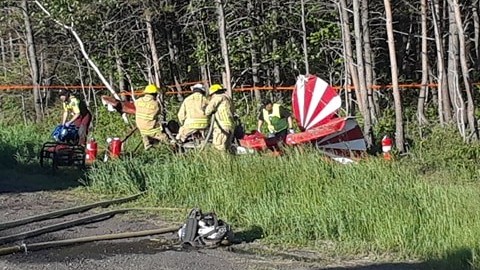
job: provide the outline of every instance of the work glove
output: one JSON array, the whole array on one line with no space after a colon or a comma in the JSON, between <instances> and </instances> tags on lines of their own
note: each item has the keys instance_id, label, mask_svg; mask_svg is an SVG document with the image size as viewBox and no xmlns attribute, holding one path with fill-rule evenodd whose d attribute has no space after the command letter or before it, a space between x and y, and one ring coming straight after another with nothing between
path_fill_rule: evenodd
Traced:
<instances>
[{"instance_id":1,"label":"work glove","mask_svg":"<svg viewBox=\"0 0 480 270\"><path fill-rule=\"evenodd\" d=\"M294 134L295 133L294 129L289 129L289 133L292 134Z\"/></svg>"}]
</instances>

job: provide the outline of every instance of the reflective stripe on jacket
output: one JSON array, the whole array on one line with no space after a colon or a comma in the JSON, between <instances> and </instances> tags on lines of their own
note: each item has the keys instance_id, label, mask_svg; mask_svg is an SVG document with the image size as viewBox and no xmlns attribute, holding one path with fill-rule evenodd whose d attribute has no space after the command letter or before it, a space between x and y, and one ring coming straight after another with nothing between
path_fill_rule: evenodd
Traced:
<instances>
[{"instance_id":1,"label":"reflective stripe on jacket","mask_svg":"<svg viewBox=\"0 0 480 270\"><path fill-rule=\"evenodd\" d=\"M147 95L140 98L135 101L136 117L136 124L138 128L142 135L153 135L157 133L162 131L159 121L157 119L160 109L158 103L152 95Z\"/></svg>"},{"instance_id":2,"label":"reflective stripe on jacket","mask_svg":"<svg viewBox=\"0 0 480 270\"><path fill-rule=\"evenodd\" d=\"M281 118L280 109L280 105L278 104L273 104L271 113L270 113L265 109L263 109L263 118L266 123L267 123L269 132L274 133L275 133L279 132L288 128L288 124L287 119L283 118L284 119Z\"/></svg>"},{"instance_id":3,"label":"reflective stripe on jacket","mask_svg":"<svg viewBox=\"0 0 480 270\"><path fill-rule=\"evenodd\" d=\"M212 115L213 116L211 121L215 121L216 118L215 126L221 125L220 126L222 129L232 131L234 123L233 118L233 104L231 98L225 94L214 94L209 102L207 107L204 113L208 116Z\"/></svg>"},{"instance_id":4,"label":"reflective stripe on jacket","mask_svg":"<svg viewBox=\"0 0 480 270\"><path fill-rule=\"evenodd\" d=\"M194 93L187 97L183 102L181 106L177 115L179 120L180 124L187 128L196 129L204 129L208 127L208 118L205 114L205 109L208 104L206 97L200 93Z\"/></svg>"}]
</instances>

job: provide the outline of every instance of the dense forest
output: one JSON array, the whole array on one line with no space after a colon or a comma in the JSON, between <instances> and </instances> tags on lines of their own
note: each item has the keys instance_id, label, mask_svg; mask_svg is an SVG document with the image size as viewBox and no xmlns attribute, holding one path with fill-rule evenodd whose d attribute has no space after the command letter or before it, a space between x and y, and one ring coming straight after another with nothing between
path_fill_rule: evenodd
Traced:
<instances>
[{"instance_id":1,"label":"dense forest","mask_svg":"<svg viewBox=\"0 0 480 270\"><path fill-rule=\"evenodd\" d=\"M480 1L436 0L404 1L352 0L280 0L150 1L126 0L3 0L0 5L0 84L5 91L1 91L1 108L5 108L5 96L16 94L12 86L29 85L27 98L37 121L41 121L52 94L48 86L69 85L83 85L87 91L95 92L94 85L104 85L112 94L141 88L149 82L162 86L170 85L172 91L181 91L184 82L202 81L208 84L222 82L230 90L241 87L268 87L293 86L298 74L315 74L338 87L345 102L345 114L360 116L367 142L370 146L374 143L373 129L383 117L391 117L394 121L396 145L400 152L404 150L404 121L413 121L420 125L454 125L465 141L478 140L477 117L475 103L478 98L476 83L479 79L480 55ZM257 89L251 92L251 98L258 100L266 93Z\"/></svg>"}]
</instances>

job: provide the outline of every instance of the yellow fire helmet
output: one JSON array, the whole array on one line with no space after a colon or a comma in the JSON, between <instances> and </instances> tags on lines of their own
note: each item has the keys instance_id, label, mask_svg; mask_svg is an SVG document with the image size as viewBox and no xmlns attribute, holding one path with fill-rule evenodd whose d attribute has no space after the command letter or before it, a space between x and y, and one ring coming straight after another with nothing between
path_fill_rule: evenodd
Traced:
<instances>
[{"instance_id":1,"label":"yellow fire helmet","mask_svg":"<svg viewBox=\"0 0 480 270\"><path fill-rule=\"evenodd\" d=\"M210 95L220 90L224 89L224 87L220 84L214 84L212 85L211 85L209 89L209 93Z\"/></svg>"},{"instance_id":2,"label":"yellow fire helmet","mask_svg":"<svg viewBox=\"0 0 480 270\"><path fill-rule=\"evenodd\" d=\"M154 94L158 93L158 89L156 85L152 84L150 84L146 86L143 92L145 94Z\"/></svg>"}]
</instances>

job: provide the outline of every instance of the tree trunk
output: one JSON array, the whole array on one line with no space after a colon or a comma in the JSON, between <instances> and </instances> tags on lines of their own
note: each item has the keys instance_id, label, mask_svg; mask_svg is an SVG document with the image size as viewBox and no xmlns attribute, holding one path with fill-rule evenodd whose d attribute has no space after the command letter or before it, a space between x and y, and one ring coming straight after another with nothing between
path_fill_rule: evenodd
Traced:
<instances>
[{"instance_id":1,"label":"tree trunk","mask_svg":"<svg viewBox=\"0 0 480 270\"><path fill-rule=\"evenodd\" d=\"M274 55L273 62L273 70L274 86L278 86L280 83L280 68L278 59L277 55L278 51L278 41L276 37L278 35L275 35L272 40L272 51ZM272 0L272 4L273 8L272 12L272 16L274 19L274 32L277 33L277 27L278 7L278 0Z\"/></svg>"},{"instance_id":2,"label":"tree trunk","mask_svg":"<svg viewBox=\"0 0 480 270\"><path fill-rule=\"evenodd\" d=\"M9 47L10 51L9 49L10 55L10 62L13 63L15 62L15 54L13 42L13 38L11 33L8 34L9 38Z\"/></svg>"},{"instance_id":3,"label":"tree trunk","mask_svg":"<svg viewBox=\"0 0 480 270\"><path fill-rule=\"evenodd\" d=\"M373 124L377 122L376 118L377 118L379 111L379 107L378 100L375 96L375 94L372 87L374 83L373 74L373 60L370 36L369 17L369 4L368 0L362 0L361 9L361 17L363 28L363 34L362 32L365 63L365 74L368 99L370 110L372 122Z\"/></svg>"},{"instance_id":4,"label":"tree trunk","mask_svg":"<svg viewBox=\"0 0 480 270\"><path fill-rule=\"evenodd\" d=\"M202 82L205 84L205 82L208 82L209 80L207 69L207 68L206 64L200 64L200 73Z\"/></svg>"},{"instance_id":5,"label":"tree trunk","mask_svg":"<svg viewBox=\"0 0 480 270\"><path fill-rule=\"evenodd\" d=\"M118 87L119 91L125 91L127 90L125 82L125 78L124 65L122 57L120 53L119 45L118 36L115 37L114 48L114 54L116 62L117 77Z\"/></svg>"},{"instance_id":6,"label":"tree trunk","mask_svg":"<svg viewBox=\"0 0 480 270\"><path fill-rule=\"evenodd\" d=\"M349 19L348 12L345 0L340 0L338 6L341 20L344 51L345 51L346 65L350 73L354 88L354 89L359 90L359 80L357 70L354 64L353 59L353 54L350 29L349 27L350 25ZM354 90L348 88L348 84L346 91L348 91L348 95L352 96ZM353 101L350 107L350 113L354 115L354 107ZM361 112L363 108L359 102L359 105ZM350 100L354 100L351 97Z\"/></svg>"},{"instance_id":7,"label":"tree trunk","mask_svg":"<svg viewBox=\"0 0 480 270\"><path fill-rule=\"evenodd\" d=\"M302 39L304 59L305 69L305 74L309 74L309 68L308 53L307 34L306 24L305 20L306 16L305 9L305 0L300 0L301 6L301 17L302 35Z\"/></svg>"},{"instance_id":8,"label":"tree trunk","mask_svg":"<svg viewBox=\"0 0 480 270\"><path fill-rule=\"evenodd\" d=\"M474 27L474 34L475 54L476 66L477 70L480 69L480 18L478 13L479 11L479 7L480 1L476 0L472 2L472 8Z\"/></svg>"},{"instance_id":9,"label":"tree trunk","mask_svg":"<svg viewBox=\"0 0 480 270\"><path fill-rule=\"evenodd\" d=\"M222 57L224 61L224 72L225 72L223 77L224 81L223 82L224 86L227 90L227 94L232 97L231 81L230 68L228 50L228 46L226 38L226 31L224 11L224 4L223 0L216 0L217 9L218 21L219 32Z\"/></svg>"},{"instance_id":10,"label":"tree trunk","mask_svg":"<svg viewBox=\"0 0 480 270\"><path fill-rule=\"evenodd\" d=\"M364 134L368 148L372 147L373 143L373 137L371 117L371 109L369 105L368 98L364 67L364 62L362 36L362 30L360 12L360 5L359 0L354 0L353 5L354 23L355 35L357 68L359 83L360 88L356 92L359 99L358 99L364 121Z\"/></svg>"},{"instance_id":11,"label":"tree trunk","mask_svg":"<svg viewBox=\"0 0 480 270\"><path fill-rule=\"evenodd\" d=\"M3 38L0 38L1 56L4 76L6 79L7 75L7 66L6 53L6 49L5 42Z\"/></svg>"},{"instance_id":12,"label":"tree trunk","mask_svg":"<svg viewBox=\"0 0 480 270\"><path fill-rule=\"evenodd\" d=\"M464 139L467 137L465 129L466 125L466 113L465 104L463 96L460 85L459 70L459 37L458 31L455 20L455 16L453 8L447 7L449 14L448 18L449 26L448 47L449 45L448 54L448 86L450 98L455 112L452 113L453 118L457 125L459 131Z\"/></svg>"},{"instance_id":13,"label":"tree trunk","mask_svg":"<svg viewBox=\"0 0 480 270\"><path fill-rule=\"evenodd\" d=\"M115 84L115 69L110 64L108 67L108 79L110 86L111 84L113 88ZM112 50L110 46L107 49L107 59L113 59L114 57L114 51L112 54Z\"/></svg>"},{"instance_id":14,"label":"tree trunk","mask_svg":"<svg viewBox=\"0 0 480 270\"><path fill-rule=\"evenodd\" d=\"M251 65L253 86L254 88L259 85L260 81L258 74L258 70L260 65L257 58L258 53L257 50L257 41L256 43L257 38L255 30L258 18L256 18L255 11L255 7L254 3L250 0L247 5L248 14L252 14L253 18L251 18L252 27L249 28L248 31L250 38L249 47L251 59ZM261 99L261 95L260 90L256 89L254 91L256 103L260 103Z\"/></svg>"},{"instance_id":15,"label":"tree trunk","mask_svg":"<svg viewBox=\"0 0 480 270\"><path fill-rule=\"evenodd\" d=\"M147 30L148 42L151 55L151 60L153 65L154 71L154 80L156 87L162 87L161 80L162 80L161 75L160 65L156 47L155 36L153 29L152 22L152 16L151 11L147 8L145 11L146 26ZM166 120L166 116L167 114L164 101L164 94L161 90L158 95L158 101L160 105L161 109L161 120L164 121Z\"/></svg>"},{"instance_id":16,"label":"tree trunk","mask_svg":"<svg viewBox=\"0 0 480 270\"><path fill-rule=\"evenodd\" d=\"M35 113L35 121L38 123L43 120L43 113L41 97L39 82L39 71L38 64L36 56L36 51L33 31L30 20L28 8L27 0L22 0L21 4L24 18L26 35L27 44L28 50L28 55L31 71L31 76L33 88L34 103Z\"/></svg>"},{"instance_id":17,"label":"tree trunk","mask_svg":"<svg viewBox=\"0 0 480 270\"><path fill-rule=\"evenodd\" d=\"M280 84L280 67L279 63L277 59L273 59L273 69L274 85L277 86ZM275 37L272 41L272 50L275 54L277 52L278 48L278 42L276 38Z\"/></svg>"},{"instance_id":18,"label":"tree trunk","mask_svg":"<svg viewBox=\"0 0 480 270\"><path fill-rule=\"evenodd\" d=\"M460 46L459 45L460 53L460 60L462 72L465 91L467 95L467 115L468 123L470 130L469 138L470 137L475 140L478 140L478 131L475 116L475 110L474 103L472 95L472 86L469 75L469 70L467 61L465 36L463 28L463 24L461 16L460 8L458 4L457 0L449 0L450 5L453 7L456 25L458 29L458 34Z\"/></svg>"},{"instance_id":19,"label":"tree trunk","mask_svg":"<svg viewBox=\"0 0 480 270\"><path fill-rule=\"evenodd\" d=\"M171 32L175 30L170 30L167 34L166 32L167 39L167 43L170 61L170 67L171 75L174 81L175 87L175 88L178 93L177 97L180 102L183 101L183 96L179 93L183 90L182 89L180 84L182 83L178 67L178 61L177 52L176 54L177 49L174 43L174 39L175 39L173 32Z\"/></svg>"},{"instance_id":20,"label":"tree trunk","mask_svg":"<svg viewBox=\"0 0 480 270\"><path fill-rule=\"evenodd\" d=\"M152 15L150 10L146 9L145 12L146 25L148 38L148 42L152 59L153 66L154 70L154 81L158 88L161 86L161 75L158 56L157 51L155 39L155 36L152 25Z\"/></svg>"},{"instance_id":21,"label":"tree trunk","mask_svg":"<svg viewBox=\"0 0 480 270\"><path fill-rule=\"evenodd\" d=\"M405 152L404 143L403 117L401 97L398 84L397 63L396 56L393 30L392 21L392 16L390 0L384 0L385 9L386 17L386 25L387 31L389 52L390 58L390 62L392 77L392 83L394 100L395 108L395 115L396 129L395 140L397 149L402 153Z\"/></svg>"},{"instance_id":22,"label":"tree trunk","mask_svg":"<svg viewBox=\"0 0 480 270\"><path fill-rule=\"evenodd\" d=\"M421 30L422 34L421 47L421 52L422 72L421 87L417 104L417 113L418 121L421 126L428 123L427 119L425 115L425 105L427 89L428 79L428 40L427 17L427 0L421 0Z\"/></svg>"},{"instance_id":23,"label":"tree trunk","mask_svg":"<svg viewBox=\"0 0 480 270\"><path fill-rule=\"evenodd\" d=\"M447 110L449 110L449 105L444 109L444 92L446 76L445 68L443 58L444 53L442 36L441 34L440 27L437 15L439 14L438 0L431 1L432 9L432 15L435 35L435 39L437 50L437 65L438 85L438 89L437 93L438 99L438 109L439 123L443 126L451 114L450 110L447 114Z\"/></svg>"},{"instance_id":24,"label":"tree trunk","mask_svg":"<svg viewBox=\"0 0 480 270\"><path fill-rule=\"evenodd\" d=\"M208 44L209 43L208 38L205 27L205 24L202 20L201 25L202 29L203 39L205 50L205 74L204 76L205 82L209 82L210 83L212 82L211 78L210 61L210 54Z\"/></svg>"}]
</instances>

